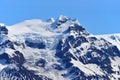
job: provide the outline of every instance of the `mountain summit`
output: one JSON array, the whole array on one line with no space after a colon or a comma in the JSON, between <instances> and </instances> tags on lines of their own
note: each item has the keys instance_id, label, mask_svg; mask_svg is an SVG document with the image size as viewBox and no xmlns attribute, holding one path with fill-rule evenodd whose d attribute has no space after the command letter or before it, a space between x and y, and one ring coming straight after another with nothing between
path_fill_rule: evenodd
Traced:
<instances>
[{"instance_id":1,"label":"mountain summit","mask_svg":"<svg viewBox=\"0 0 120 80\"><path fill-rule=\"evenodd\" d=\"M38 20L40 19L27 20L23 22L10 26L0 25L0 80L119 80L120 78L120 52L118 46L113 43L112 44L112 40L110 42L106 40L107 38L102 37L102 35L100 36L93 35L86 31L78 21L79 20L72 19L65 16L61 16L56 19L56 20L52 18L46 21ZM115 38L116 41L119 38ZM114 36L113 35L112 39L114 38Z\"/></svg>"}]
</instances>

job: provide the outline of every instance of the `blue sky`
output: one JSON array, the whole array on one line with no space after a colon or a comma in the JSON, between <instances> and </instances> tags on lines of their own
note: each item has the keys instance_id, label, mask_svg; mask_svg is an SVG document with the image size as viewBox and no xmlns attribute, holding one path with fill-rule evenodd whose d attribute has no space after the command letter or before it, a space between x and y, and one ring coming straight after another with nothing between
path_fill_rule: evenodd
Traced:
<instances>
[{"instance_id":1,"label":"blue sky","mask_svg":"<svg viewBox=\"0 0 120 80\"><path fill-rule=\"evenodd\" d=\"M41 19L46 20L52 17L55 18L56 18L60 15L64 15L74 19L75 18L77 18L82 25L90 32L94 34L101 34L116 33L120 33L120 0L0 0L0 23L4 23L7 25L11 25L15 24L19 22L21 22L28 19Z\"/></svg>"}]
</instances>

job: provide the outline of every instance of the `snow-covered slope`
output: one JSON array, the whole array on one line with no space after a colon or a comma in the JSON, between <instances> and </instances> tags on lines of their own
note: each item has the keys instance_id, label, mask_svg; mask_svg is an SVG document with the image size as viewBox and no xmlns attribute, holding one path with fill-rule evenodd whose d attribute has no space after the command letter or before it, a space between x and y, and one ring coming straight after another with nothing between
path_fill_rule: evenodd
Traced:
<instances>
[{"instance_id":1,"label":"snow-covered slope","mask_svg":"<svg viewBox=\"0 0 120 80\"><path fill-rule=\"evenodd\" d=\"M103 36L95 36L86 31L77 20L68 18L69 17L64 16L60 16L55 21L53 18L46 21L39 20L37 19L29 20L10 26L6 26L2 24L0 26L0 80L119 80L120 78L120 63L119 65L120 57L120 52L116 46L115 46L117 43L112 44L108 41L102 38Z\"/></svg>"},{"instance_id":2,"label":"snow-covered slope","mask_svg":"<svg viewBox=\"0 0 120 80\"><path fill-rule=\"evenodd\" d=\"M116 33L118 34L111 34L101 35L97 35L97 37L99 37L103 38L112 43L112 44L117 46L120 51L120 33Z\"/></svg>"}]
</instances>

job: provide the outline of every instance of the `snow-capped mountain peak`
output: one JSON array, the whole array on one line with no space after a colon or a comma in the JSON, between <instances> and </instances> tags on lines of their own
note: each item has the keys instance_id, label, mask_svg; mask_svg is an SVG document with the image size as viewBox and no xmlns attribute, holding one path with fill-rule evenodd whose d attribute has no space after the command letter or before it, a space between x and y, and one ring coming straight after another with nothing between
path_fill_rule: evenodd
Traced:
<instances>
[{"instance_id":1,"label":"snow-capped mountain peak","mask_svg":"<svg viewBox=\"0 0 120 80\"><path fill-rule=\"evenodd\" d=\"M43 21L38 19L27 20L23 22L10 26L4 26L3 28L3 24L0 28L0 71L0 80L119 80L120 78L120 52L118 48L116 46L119 41L119 37L115 35L108 38L111 40L111 41L106 41L109 39L104 36L98 36L92 35L88 32L82 27L78 20L69 18L65 16L60 16L59 18L54 21L53 19L47 21ZM117 43L113 45L112 40L113 40L117 41Z\"/></svg>"},{"instance_id":2,"label":"snow-capped mountain peak","mask_svg":"<svg viewBox=\"0 0 120 80\"><path fill-rule=\"evenodd\" d=\"M62 22L63 21L64 22L70 19L66 16L60 15L57 20L57 21L61 21Z\"/></svg>"}]
</instances>

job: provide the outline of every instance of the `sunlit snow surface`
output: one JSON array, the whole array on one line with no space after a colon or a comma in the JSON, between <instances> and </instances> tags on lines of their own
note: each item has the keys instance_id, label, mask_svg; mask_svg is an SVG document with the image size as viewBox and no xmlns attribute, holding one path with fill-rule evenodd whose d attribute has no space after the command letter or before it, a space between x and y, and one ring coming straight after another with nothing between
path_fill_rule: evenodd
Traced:
<instances>
[{"instance_id":1,"label":"sunlit snow surface","mask_svg":"<svg viewBox=\"0 0 120 80\"><path fill-rule=\"evenodd\" d=\"M106 39L106 40L110 42L114 45L116 45L119 49L120 51L120 34L119 33L117 34L109 34L101 35L97 35L97 37Z\"/></svg>"},{"instance_id":2,"label":"sunlit snow surface","mask_svg":"<svg viewBox=\"0 0 120 80\"><path fill-rule=\"evenodd\" d=\"M103 38L115 45L120 49L120 34L106 35L97 35L98 40L94 41L94 45L90 39L92 37L94 37L95 36L90 34L88 35L83 33L88 33L85 31L79 33L76 31L72 30L69 32L67 32L69 27L69 26L73 27L75 23L76 24L80 26L80 22L79 24L78 20L72 20L64 16L61 16L57 19L59 20L54 20L53 18L47 21L43 21L38 19L28 20L25 21L11 26L7 26L8 30L8 34L7 36L3 38L3 35L0 36L0 43L2 43L9 39L10 40L13 42L19 43L18 45L14 45L15 49L21 52L24 56L26 61L23 65L27 70L31 70L35 72L35 74L40 75L44 75L54 80L70 80L70 78L61 76L61 75L66 73L66 70L63 70L59 71L53 68L52 65L57 64L61 64L57 61L60 59L55 57L56 51L56 47L60 40L63 40L63 44L64 43L66 38L70 35L74 37L76 39L81 33L82 37L83 37L87 39L87 42L82 43L80 46L74 48L72 44L71 46L71 43L68 43L70 47L70 49L68 50L77 60L73 59L72 58L70 62L73 64L74 67L78 67L81 71L85 73L86 76L93 76L97 75L101 76L106 75L106 72L100 67L96 64L90 63L85 64L78 60L79 55L80 56L82 56L86 55L87 52L91 46L93 46L97 48L99 50L103 49L101 48L107 49L108 47L102 45L106 44L110 44L106 42L103 41L105 40L101 40L99 39ZM115 59L110 58L111 62L113 71L118 72L119 72L119 68L120 64L119 59L120 61L120 57L115 57ZM8 47L6 48L1 48L1 50L0 54L2 54L4 52L8 53L11 56L13 56L15 50L11 49ZM42 66L40 65L36 65L36 62L41 59L44 59L46 62L46 64L44 68L38 66ZM4 60L0 60L0 71L8 66L9 65L4 64ZM36 46L34 46L35 48L32 47L24 44L26 44L26 40L28 42L33 42ZM91 53L93 57L97 57L100 56L97 52L93 52ZM44 46L44 44L42 48L36 48L37 44L39 44L40 43L45 44L45 48ZM115 80L120 77L120 76L115 73L116 74L111 74L116 78ZM75 54L76 51L82 49L84 50L81 50L80 54ZM11 66L12 69L12 65L14 68L15 66L13 63ZM114 80L113 77L110 78L113 80ZM112 46L111 44L108 46ZM57 21L60 20L60 22ZM3 26L3 24L0 25Z\"/></svg>"}]
</instances>

